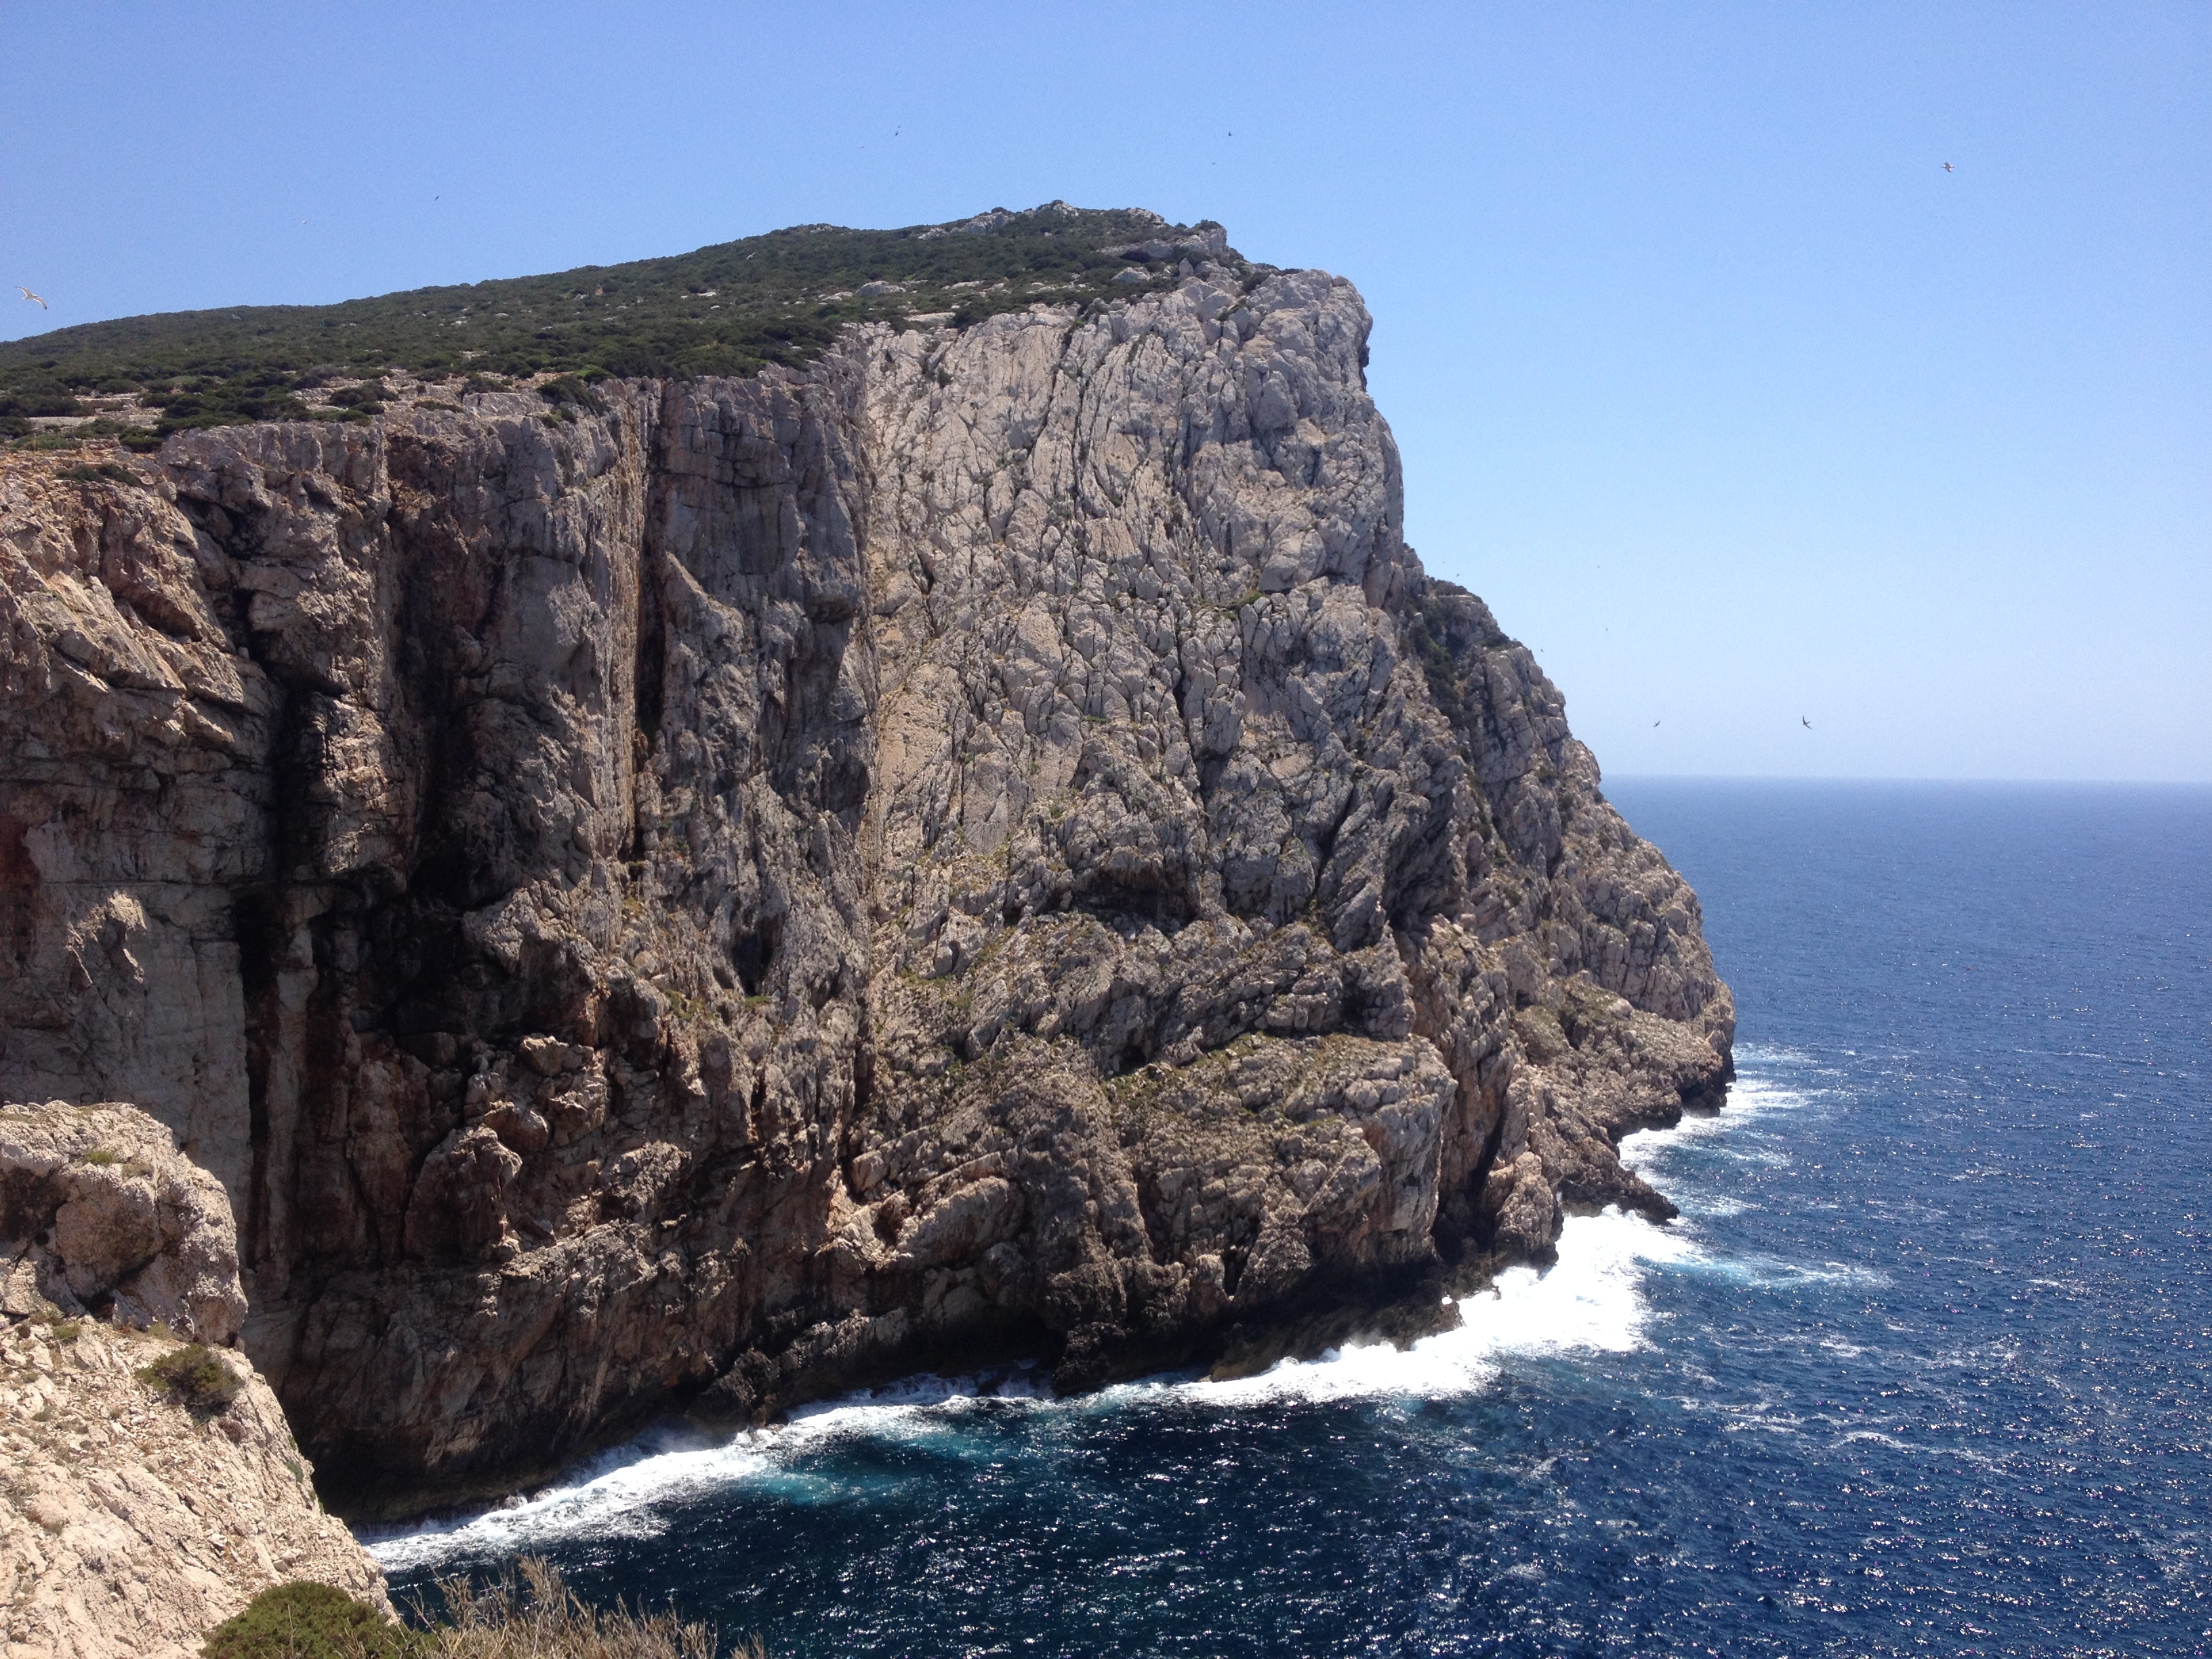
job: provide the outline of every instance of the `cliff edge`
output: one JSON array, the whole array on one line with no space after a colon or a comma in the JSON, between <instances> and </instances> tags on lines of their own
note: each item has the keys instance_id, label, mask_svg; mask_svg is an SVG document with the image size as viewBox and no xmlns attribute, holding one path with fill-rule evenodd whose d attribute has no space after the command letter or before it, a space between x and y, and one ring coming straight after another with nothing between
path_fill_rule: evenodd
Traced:
<instances>
[{"instance_id":1,"label":"cliff edge","mask_svg":"<svg viewBox=\"0 0 2212 1659\"><path fill-rule=\"evenodd\" d=\"M256 1592L288 1579L313 1579L385 1604L382 1575L342 1523L322 1510L278 1402L241 1355L229 1350L245 1313L228 1206L220 1186L179 1154L169 1132L130 1106L53 1103L0 1109L0 1651L19 1659L187 1659L210 1627L242 1609Z\"/></svg>"},{"instance_id":2,"label":"cliff edge","mask_svg":"<svg viewBox=\"0 0 2212 1659\"><path fill-rule=\"evenodd\" d=\"M1379 1295L1446 1261L1544 1259L1567 1206L1672 1207L1618 1161L1618 1134L1721 1098L1734 1023L1687 885L1609 806L1553 687L1474 596L1427 576L1403 538L1398 453L1364 386L1368 313L1342 279L1194 261L1131 299L849 325L817 360L743 379L609 380L557 406L517 389L392 403L374 421L191 431L100 468L0 456L0 1096L136 1102L231 1194L251 1310L244 1334L337 1502L364 1513L513 1481L673 1403L744 1415L900 1368L1018 1351L1055 1356L1064 1387L1209 1355L1332 1294Z\"/></svg>"}]
</instances>

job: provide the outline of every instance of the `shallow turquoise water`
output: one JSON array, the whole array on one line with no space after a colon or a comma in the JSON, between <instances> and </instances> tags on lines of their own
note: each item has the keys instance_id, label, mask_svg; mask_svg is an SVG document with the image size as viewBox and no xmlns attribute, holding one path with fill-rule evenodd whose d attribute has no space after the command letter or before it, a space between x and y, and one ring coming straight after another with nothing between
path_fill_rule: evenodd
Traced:
<instances>
[{"instance_id":1,"label":"shallow turquoise water","mask_svg":"<svg viewBox=\"0 0 2212 1659\"><path fill-rule=\"evenodd\" d=\"M1518 1273L1463 1307L1464 1327L1402 1352L1364 1349L1232 1385L1166 1378L1068 1402L1038 1397L1028 1375L914 1384L723 1444L651 1437L520 1509L376 1542L400 1589L531 1550L551 1555L587 1595L665 1601L786 1654L2181 1654L2212 1649L2206 1531L2212 1472L2212 1253L2207 1247L2212 1063L2212 790L1641 782L1609 792L1700 889L1715 950L1740 999L1742 1079L1727 1111L1629 1140L1628 1153L1685 1211L1667 1230L1615 1214L1571 1221L1550 1273Z\"/></svg>"}]
</instances>

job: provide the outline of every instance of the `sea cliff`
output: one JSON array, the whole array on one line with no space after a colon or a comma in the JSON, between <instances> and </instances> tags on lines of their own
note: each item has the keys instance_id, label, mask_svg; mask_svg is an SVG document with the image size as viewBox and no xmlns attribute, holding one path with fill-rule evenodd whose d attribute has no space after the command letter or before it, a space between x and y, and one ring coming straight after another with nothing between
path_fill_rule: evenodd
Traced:
<instances>
[{"instance_id":1,"label":"sea cliff","mask_svg":"<svg viewBox=\"0 0 2212 1659\"><path fill-rule=\"evenodd\" d=\"M374 420L182 431L140 457L0 456L0 1098L135 1104L222 1183L237 1215L248 1354L275 1389L332 1504L370 1515L506 1488L670 1407L744 1418L901 1369L1026 1352L1071 1388L1231 1351L1333 1299L1375 1300L1446 1263L1545 1258L1568 1206L1671 1207L1615 1157L1620 1133L1721 1098L1734 1024L1688 886L1609 806L1554 688L1476 597L1426 575L1404 537L1398 453L1364 384L1370 317L1349 283L1198 258L1124 300L850 323L811 362L738 378L611 377L553 407L530 388L391 398Z\"/></svg>"}]
</instances>

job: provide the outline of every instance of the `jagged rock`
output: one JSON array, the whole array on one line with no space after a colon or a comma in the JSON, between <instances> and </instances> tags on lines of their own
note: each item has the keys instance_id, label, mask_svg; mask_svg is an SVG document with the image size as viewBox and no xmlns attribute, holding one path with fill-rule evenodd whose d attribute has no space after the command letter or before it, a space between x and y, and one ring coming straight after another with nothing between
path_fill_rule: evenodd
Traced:
<instances>
[{"instance_id":1,"label":"jagged rock","mask_svg":"<svg viewBox=\"0 0 2212 1659\"><path fill-rule=\"evenodd\" d=\"M167 1129L127 1106L55 1104L0 1109L0 1637L8 1655L87 1659L185 1659L208 1630L272 1583L309 1577L384 1604L382 1575L339 1521L323 1511L278 1402L241 1353L220 1356L240 1385L234 1398L193 1409L137 1375L189 1338L219 1346L233 1339L245 1310L229 1209L220 1184L181 1158Z\"/></svg>"},{"instance_id":2,"label":"jagged rock","mask_svg":"<svg viewBox=\"0 0 2212 1659\"><path fill-rule=\"evenodd\" d=\"M218 1346L235 1341L246 1314L229 1203L220 1182L179 1154L171 1131L131 1107L109 1104L80 1108L57 1102L43 1106L0 1106L0 1313L21 1319L50 1304L66 1316L93 1315L142 1329L161 1322L182 1337Z\"/></svg>"},{"instance_id":3,"label":"jagged rock","mask_svg":"<svg viewBox=\"0 0 2212 1659\"><path fill-rule=\"evenodd\" d=\"M741 380L602 383L596 413L499 393L353 426L271 425L179 435L131 486L0 459L0 1086L19 1097L135 1099L234 1194L252 1310L245 1334L336 1493L362 1509L508 1484L703 1388L744 1416L890 1370L1024 1347L1057 1356L1069 1387L1255 1340L1259 1327L1460 1258L1546 1256L1567 1206L1668 1206L1613 1155L1619 1133L1719 1097L1734 1023L1686 884L1614 814L1548 680L1474 597L1426 576L1403 538L1398 453L1364 385L1369 318L1349 284L1311 270L1240 283L1215 273L1087 313L1048 307L952 328L856 326L811 368Z\"/></svg>"}]
</instances>

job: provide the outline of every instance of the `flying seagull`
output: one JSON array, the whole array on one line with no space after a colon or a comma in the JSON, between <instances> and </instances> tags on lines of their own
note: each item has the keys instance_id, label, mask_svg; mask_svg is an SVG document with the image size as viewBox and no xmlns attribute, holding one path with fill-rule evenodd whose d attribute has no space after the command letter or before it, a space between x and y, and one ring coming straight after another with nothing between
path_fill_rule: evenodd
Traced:
<instances>
[{"instance_id":1,"label":"flying seagull","mask_svg":"<svg viewBox=\"0 0 2212 1659\"><path fill-rule=\"evenodd\" d=\"M1954 165L1946 161L1942 165L1943 170L1949 173L1955 171Z\"/></svg>"},{"instance_id":2,"label":"flying seagull","mask_svg":"<svg viewBox=\"0 0 2212 1659\"><path fill-rule=\"evenodd\" d=\"M1655 720L1653 724L1655 729L1662 724L1661 720Z\"/></svg>"},{"instance_id":3,"label":"flying seagull","mask_svg":"<svg viewBox=\"0 0 2212 1659\"><path fill-rule=\"evenodd\" d=\"M1801 715L1801 723L1805 728L1808 730L1812 729L1809 719Z\"/></svg>"},{"instance_id":4,"label":"flying seagull","mask_svg":"<svg viewBox=\"0 0 2212 1659\"><path fill-rule=\"evenodd\" d=\"M47 301L41 296L21 284L17 284L19 290L27 301L34 301L46 309L50 309Z\"/></svg>"}]
</instances>

